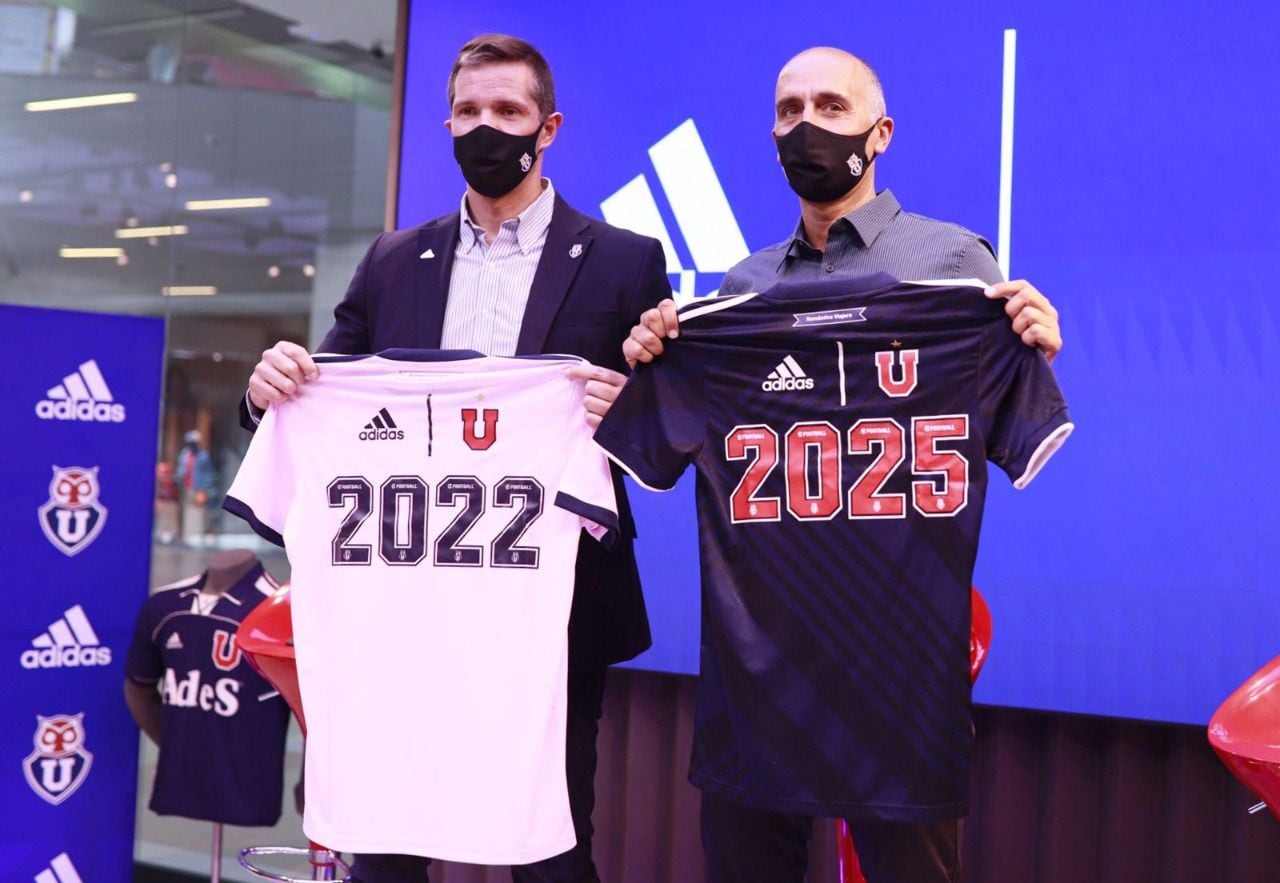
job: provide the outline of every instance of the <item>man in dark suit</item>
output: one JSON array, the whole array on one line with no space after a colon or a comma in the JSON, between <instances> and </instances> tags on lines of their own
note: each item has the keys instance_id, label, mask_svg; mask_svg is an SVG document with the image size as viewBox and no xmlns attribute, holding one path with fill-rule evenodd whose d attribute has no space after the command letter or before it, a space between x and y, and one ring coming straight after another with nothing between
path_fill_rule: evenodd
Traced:
<instances>
[{"instance_id":1,"label":"man in dark suit","mask_svg":"<svg viewBox=\"0 0 1280 883\"><path fill-rule=\"evenodd\" d=\"M550 69L534 47L513 37L489 34L471 40L458 54L449 82L450 119L446 121L467 186L460 211L408 230L388 232L375 239L359 266L319 351L354 354L401 347L474 349L491 356L566 352L593 363L572 370L586 382L586 420L597 425L626 379L620 345L639 316L671 293L659 242L615 228L574 211L541 175L543 160L560 127ZM599 879L591 857L596 742L607 665L634 657L651 644L633 548L634 526L619 473L614 473L623 537L610 551L584 536L580 544L569 630L570 664L566 763L570 802L578 843L570 852L511 871L516 882L591 883ZM285 400L319 372L304 348L284 340L266 351L253 372L241 419L250 430L267 404ZM409 856L358 856L354 879L368 883L425 881L428 860Z\"/></svg>"}]
</instances>

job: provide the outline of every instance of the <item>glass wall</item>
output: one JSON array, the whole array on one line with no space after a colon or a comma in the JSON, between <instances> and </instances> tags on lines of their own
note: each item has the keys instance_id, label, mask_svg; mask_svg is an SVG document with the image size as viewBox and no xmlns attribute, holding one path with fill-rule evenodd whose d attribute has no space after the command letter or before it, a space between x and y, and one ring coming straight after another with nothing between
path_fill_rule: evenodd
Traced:
<instances>
[{"instance_id":1,"label":"glass wall","mask_svg":"<svg viewBox=\"0 0 1280 883\"><path fill-rule=\"evenodd\" d=\"M250 438L236 422L248 375L264 349L281 338L314 346L327 326L360 256L384 223L396 0L327 4L296 0L64 0L0 4L0 302L70 309L165 316L168 336L163 416L159 427L152 588L198 573L213 550L248 547L280 581L288 578L287 561L218 507ZM143 808L139 815L139 861L208 875L210 826L153 816ZM227 832L227 855L243 841L302 843L295 812L287 805L282 831ZM155 759L146 745L140 792L144 807ZM251 879L228 866L226 879Z\"/></svg>"}]
</instances>

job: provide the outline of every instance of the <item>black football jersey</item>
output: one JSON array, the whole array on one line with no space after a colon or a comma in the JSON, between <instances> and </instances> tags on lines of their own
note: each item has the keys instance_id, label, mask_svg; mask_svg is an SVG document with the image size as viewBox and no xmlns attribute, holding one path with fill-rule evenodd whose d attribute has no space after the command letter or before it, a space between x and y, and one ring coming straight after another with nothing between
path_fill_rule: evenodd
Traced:
<instances>
[{"instance_id":1,"label":"black football jersey","mask_svg":"<svg viewBox=\"0 0 1280 883\"><path fill-rule=\"evenodd\" d=\"M722 797L769 811L914 820L954 817L965 812L972 738L968 660L971 584L987 483L987 460L999 465L1021 489L1073 429L1063 397L1043 354L1019 341L1000 303L986 299L980 282L905 283L882 277L776 285L765 293L697 301L681 310L679 336L654 363L637 369L596 434L596 440L644 486L669 490L690 463L696 468L703 610L701 657L691 775L694 784Z\"/></svg>"}]
</instances>

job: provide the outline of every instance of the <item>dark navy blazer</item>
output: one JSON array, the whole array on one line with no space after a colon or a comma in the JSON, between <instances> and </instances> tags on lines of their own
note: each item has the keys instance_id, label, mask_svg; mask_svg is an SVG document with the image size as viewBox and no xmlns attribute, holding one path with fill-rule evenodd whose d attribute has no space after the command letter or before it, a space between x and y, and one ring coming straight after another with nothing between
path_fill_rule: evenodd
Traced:
<instances>
[{"instance_id":1,"label":"dark navy blazer","mask_svg":"<svg viewBox=\"0 0 1280 883\"><path fill-rule=\"evenodd\" d=\"M621 345L642 312L671 294L661 246L656 240L625 231L578 213L557 195L544 248L534 277L517 344L517 355L556 353L577 355L601 366L626 373ZM343 301L335 308L335 323L316 351L360 355L392 348L438 348L461 220L457 212L413 228L383 233L376 238L358 266ZM619 540L609 551L584 534L580 544L569 632L570 667L578 671L632 658L652 643L633 548L635 529L619 470L613 468L622 530ZM242 425L254 426L242 402Z\"/></svg>"}]
</instances>

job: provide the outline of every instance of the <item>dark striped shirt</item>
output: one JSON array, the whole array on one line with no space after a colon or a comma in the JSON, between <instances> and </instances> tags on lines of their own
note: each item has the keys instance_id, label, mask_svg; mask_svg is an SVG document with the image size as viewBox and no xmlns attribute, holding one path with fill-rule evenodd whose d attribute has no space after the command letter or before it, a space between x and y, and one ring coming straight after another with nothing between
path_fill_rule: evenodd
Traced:
<instances>
[{"instance_id":1,"label":"dark striped shirt","mask_svg":"<svg viewBox=\"0 0 1280 883\"><path fill-rule=\"evenodd\" d=\"M991 285L1003 279L991 245L980 236L960 226L903 211L891 191L885 189L870 202L836 221L831 227L825 252L816 249L807 242L801 222L791 238L750 255L727 272L719 292L720 296L767 290L779 281L798 282L834 278L854 278L883 272L902 280L979 279Z\"/></svg>"}]
</instances>

